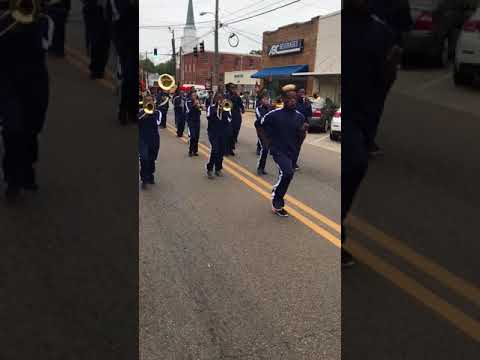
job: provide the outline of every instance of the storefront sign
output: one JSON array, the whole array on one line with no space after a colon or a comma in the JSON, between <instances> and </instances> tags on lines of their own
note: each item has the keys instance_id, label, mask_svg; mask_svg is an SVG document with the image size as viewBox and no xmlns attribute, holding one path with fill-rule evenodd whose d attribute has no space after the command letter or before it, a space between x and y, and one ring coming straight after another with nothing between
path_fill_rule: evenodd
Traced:
<instances>
[{"instance_id":1,"label":"storefront sign","mask_svg":"<svg viewBox=\"0 0 480 360\"><path fill-rule=\"evenodd\" d=\"M268 52L268 56L277 56L287 54L295 53L299 53L303 51L303 39L299 39L297 40L293 40L280 43L276 44L274 44L270 47Z\"/></svg>"}]
</instances>

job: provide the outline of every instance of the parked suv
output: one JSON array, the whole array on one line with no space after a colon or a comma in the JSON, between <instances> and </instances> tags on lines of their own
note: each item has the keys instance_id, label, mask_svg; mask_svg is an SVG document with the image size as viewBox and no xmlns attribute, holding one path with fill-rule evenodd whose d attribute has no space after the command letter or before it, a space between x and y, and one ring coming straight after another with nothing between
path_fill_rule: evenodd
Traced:
<instances>
[{"instance_id":1,"label":"parked suv","mask_svg":"<svg viewBox=\"0 0 480 360\"><path fill-rule=\"evenodd\" d=\"M458 41L455 55L454 76L454 81L456 85L462 85L470 82L476 78L480 78L480 6L475 13L466 21Z\"/></svg>"},{"instance_id":2,"label":"parked suv","mask_svg":"<svg viewBox=\"0 0 480 360\"><path fill-rule=\"evenodd\" d=\"M464 23L477 8L479 0L410 0L410 7L413 24L413 29L404 36L404 64L412 54L425 56L431 58L439 65L445 67L454 54L458 37Z\"/></svg>"}]
</instances>

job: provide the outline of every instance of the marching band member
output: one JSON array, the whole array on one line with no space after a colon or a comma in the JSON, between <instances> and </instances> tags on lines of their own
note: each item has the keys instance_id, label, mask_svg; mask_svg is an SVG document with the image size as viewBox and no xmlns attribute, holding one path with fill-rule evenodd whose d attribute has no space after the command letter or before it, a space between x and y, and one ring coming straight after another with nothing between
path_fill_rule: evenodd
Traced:
<instances>
[{"instance_id":1,"label":"marching band member","mask_svg":"<svg viewBox=\"0 0 480 360\"><path fill-rule=\"evenodd\" d=\"M31 17L31 23L24 25L15 21L9 8L9 0L0 0L0 48L3 49L0 58L0 119L2 119L2 133L4 149L3 158L3 173L7 186L5 193L7 201L13 201L17 199L22 189L36 191L38 187L36 179L35 164L38 160L39 145L38 136L43 129L46 118L49 99L49 78L46 57L46 52L51 44L53 31L53 21L43 13L47 1L40 0L37 4L41 7Z\"/></svg>"},{"instance_id":2,"label":"marching band member","mask_svg":"<svg viewBox=\"0 0 480 360\"><path fill-rule=\"evenodd\" d=\"M267 94L263 94L259 99L258 105L255 112L256 114L256 120L254 123L254 125L257 130L258 141L257 142L257 146L260 146L260 150L257 155L259 156L257 166L257 175L265 175L267 174L265 170L266 162L269 151L268 145L264 142L262 140L260 136L258 136L258 132L260 127L261 120L272 108L270 104L270 100Z\"/></svg>"},{"instance_id":3,"label":"marching band member","mask_svg":"<svg viewBox=\"0 0 480 360\"><path fill-rule=\"evenodd\" d=\"M172 102L174 106L175 122L177 129L177 137L182 137L185 127L185 101L184 92L178 89L177 89L174 96L173 97Z\"/></svg>"},{"instance_id":4,"label":"marching band member","mask_svg":"<svg viewBox=\"0 0 480 360\"><path fill-rule=\"evenodd\" d=\"M159 104L159 109L162 114L162 117L160 127L162 128L166 128L167 115L169 107L169 101L170 97L169 93L160 88L160 89L156 96L157 104Z\"/></svg>"},{"instance_id":5,"label":"marching band member","mask_svg":"<svg viewBox=\"0 0 480 360\"><path fill-rule=\"evenodd\" d=\"M305 123L308 124L308 120L312 117L313 113L312 108L310 101L306 98L304 89L300 89L297 94L297 110L303 115L305 119ZM294 160L294 169L297 170L299 169L298 160L301 149L301 147L303 144L304 139L300 139L299 143L298 144L298 151L296 156Z\"/></svg>"},{"instance_id":6,"label":"marching band member","mask_svg":"<svg viewBox=\"0 0 480 360\"><path fill-rule=\"evenodd\" d=\"M99 0L106 12L108 21L112 23L112 39L116 49L119 59L122 77L121 87L121 97L119 106L118 119L123 126L129 122L136 122L137 118L138 105L132 95L137 87L139 63L138 54L138 10L139 4L138 0Z\"/></svg>"},{"instance_id":7,"label":"marching band member","mask_svg":"<svg viewBox=\"0 0 480 360\"><path fill-rule=\"evenodd\" d=\"M215 175L220 177L224 175L222 173L223 163L223 159L229 134L229 129L232 119L232 115L230 111L224 111L223 106L223 102L224 98L222 94L217 92L212 100L211 105L207 108L208 132L208 136L211 146L210 160L206 165L207 175L209 179L213 178L213 170L215 170Z\"/></svg>"},{"instance_id":8,"label":"marching band member","mask_svg":"<svg viewBox=\"0 0 480 360\"><path fill-rule=\"evenodd\" d=\"M200 133L200 126L201 106L195 89L192 88L188 97L185 105L186 119L188 124L190 137L189 146L189 156L198 156L198 145Z\"/></svg>"},{"instance_id":9,"label":"marching band member","mask_svg":"<svg viewBox=\"0 0 480 360\"><path fill-rule=\"evenodd\" d=\"M305 119L303 115L296 110L297 100L296 85L289 84L282 87L282 98L284 106L273 110L267 113L262 119L260 123L259 134L262 139L269 147L274 160L279 168L279 175L277 183L274 185L272 193L272 211L277 215L283 217L287 217L288 213L284 208L284 197L293 178L294 174L294 162L297 152L299 141L306 136L306 130Z\"/></svg>"},{"instance_id":10,"label":"marching band member","mask_svg":"<svg viewBox=\"0 0 480 360\"><path fill-rule=\"evenodd\" d=\"M239 97L236 87L233 83L229 83L226 87L226 91L225 98L231 101L233 105L232 112L232 131L229 144L227 144L227 156L230 155L235 156L234 149L235 151L235 145L238 141L238 138L241 127L242 119L242 115L245 111L242 99Z\"/></svg>"},{"instance_id":11,"label":"marching band member","mask_svg":"<svg viewBox=\"0 0 480 360\"><path fill-rule=\"evenodd\" d=\"M140 176L142 183L142 189L146 189L147 184L155 184L154 178L155 168L155 162L158 156L160 143L160 138L158 129L158 125L160 124L162 115L160 111L155 110L154 99L152 95L146 95L143 99L143 107L139 112L138 117L139 139Z\"/></svg>"}]
</instances>

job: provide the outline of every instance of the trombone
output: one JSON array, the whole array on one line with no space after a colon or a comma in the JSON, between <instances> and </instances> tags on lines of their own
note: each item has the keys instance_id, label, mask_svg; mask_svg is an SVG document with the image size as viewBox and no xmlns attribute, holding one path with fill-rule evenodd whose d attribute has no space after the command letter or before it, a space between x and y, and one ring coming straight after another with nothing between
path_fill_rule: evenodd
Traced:
<instances>
[{"instance_id":1,"label":"trombone","mask_svg":"<svg viewBox=\"0 0 480 360\"><path fill-rule=\"evenodd\" d=\"M233 105L232 101L228 100L229 99L224 99L217 108L217 116L221 121L221 117L223 113L224 112L231 112Z\"/></svg>"}]
</instances>

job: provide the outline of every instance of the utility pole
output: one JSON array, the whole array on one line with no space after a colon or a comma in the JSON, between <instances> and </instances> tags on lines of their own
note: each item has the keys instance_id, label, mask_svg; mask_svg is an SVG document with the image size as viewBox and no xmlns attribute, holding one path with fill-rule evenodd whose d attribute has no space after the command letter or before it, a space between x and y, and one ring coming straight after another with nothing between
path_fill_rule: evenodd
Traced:
<instances>
[{"instance_id":1,"label":"utility pole","mask_svg":"<svg viewBox=\"0 0 480 360\"><path fill-rule=\"evenodd\" d=\"M214 34L215 40L214 67L214 73L213 86L216 86L216 90L218 90L219 82L219 56L218 41L219 19L219 0L216 0L215 9L215 32Z\"/></svg>"},{"instance_id":2,"label":"utility pole","mask_svg":"<svg viewBox=\"0 0 480 360\"><path fill-rule=\"evenodd\" d=\"M146 87L148 90L149 86L148 71L147 69L146 74ZM145 63L147 66L148 60L148 51L145 51Z\"/></svg>"},{"instance_id":3,"label":"utility pole","mask_svg":"<svg viewBox=\"0 0 480 360\"><path fill-rule=\"evenodd\" d=\"M183 63L182 54L183 50L181 46L179 49L180 70L179 72L180 84L183 84L183 68L184 64Z\"/></svg>"},{"instance_id":4,"label":"utility pole","mask_svg":"<svg viewBox=\"0 0 480 360\"><path fill-rule=\"evenodd\" d=\"M176 69L176 60L175 43L175 36L174 29L172 29L169 27L170 32L171 30L172 36L172 54L173 70L174 76L178 76L176 74L177 67Z\"/></svg>"}]
</instances>

